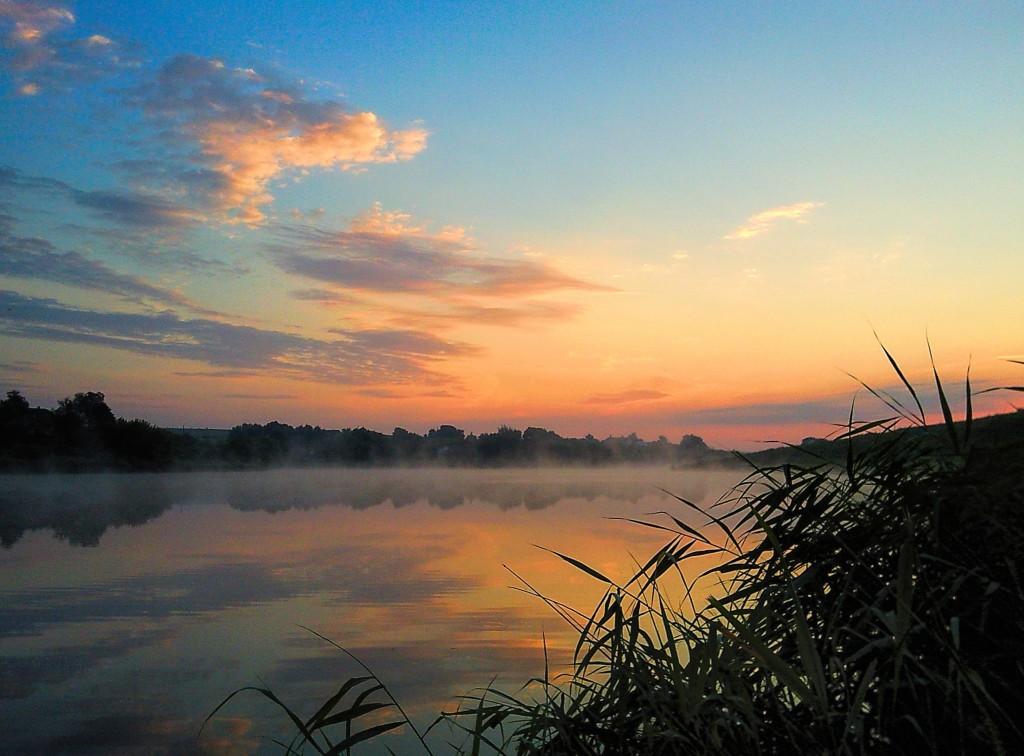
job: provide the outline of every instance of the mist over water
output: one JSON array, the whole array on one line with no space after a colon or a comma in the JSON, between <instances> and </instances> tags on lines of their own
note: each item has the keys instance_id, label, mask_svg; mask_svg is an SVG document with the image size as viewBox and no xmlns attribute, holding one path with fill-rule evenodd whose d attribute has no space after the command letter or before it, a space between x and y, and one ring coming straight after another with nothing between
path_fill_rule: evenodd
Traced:
<instances>
[{"instance_id":1,"label":"mist over water","mask_svg":"<svg viewBox=\"0 0 1024 756\"><path fill-rule=\"evenodd\" d=\"M384 680L414 717L427 724L457 696L492 680L515 688L543 669L542 631L553 663L568 661L573 639L541 601L509 587L518 583L505 564L541 592L588 611L600 596L602 586L534 544L579 558L613 578L625 578L642 559L667 540L664 533L614 520L667 509L688 516L661 488L693 501L714 500L740 476L736 471L625 467L558 470L332 469L144 475L13 476L0 478L0 721L13 752L147 753L195 752L195 736L204 718L230 691L263 680L299 711L307 715L345 679L359 671L347 658L298 626L311 627L356 654ZM199 744L207 753L272 751L259 738L288 731L281 717L253 697L231 703ZM401 751L401 738L381 741Z\"/></svg>"}]
</instances>

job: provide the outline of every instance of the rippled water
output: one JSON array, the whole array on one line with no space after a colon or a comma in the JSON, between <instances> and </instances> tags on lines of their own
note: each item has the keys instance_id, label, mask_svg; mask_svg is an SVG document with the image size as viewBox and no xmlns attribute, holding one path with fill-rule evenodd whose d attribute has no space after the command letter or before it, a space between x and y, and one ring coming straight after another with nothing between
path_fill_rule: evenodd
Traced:
<instances>
[{"instance_id":1,"label":"rippled water","mask_svg":"<svg viewBox=\"0 0 1024 756\"><path fill-rule=\"evenodd\" d=\"M613 578L623 578L667 538L664 533L615 520L666 509L685 514L660 487L694 501L712 501L729 488L737 472L617 468L592 470L295 470L235 473L0 477L0 729L0 751L14 753L238 753L279 752L264 736L280 737L289 731L284 719L256 696L235 698L197 741L204 718L230 691L265 682L301 713L308 715L347 678L360 672L351 660L299 626L315 629L355 654L384 681L418 723L428 724L459 695L496 680L512 691L543 669L542 633L556 668L568 661L575 638L540 600L510 586L520 585L510 569L544 594L589 611L602 594L600 584L536 545L576 557ZM380 741L402 753L412 748L402 735Z\"/></svg>"}]
</instances>

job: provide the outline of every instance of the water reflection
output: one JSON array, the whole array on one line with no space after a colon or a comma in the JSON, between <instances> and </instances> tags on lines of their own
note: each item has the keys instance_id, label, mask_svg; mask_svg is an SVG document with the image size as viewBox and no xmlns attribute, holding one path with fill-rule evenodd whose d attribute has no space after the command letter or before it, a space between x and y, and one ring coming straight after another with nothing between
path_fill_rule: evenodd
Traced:
<instances>
[{"instance_id":1,"label":"water reflection","mask_svg":"<svg viewBox=\"0 0 1024 756\"><path fill-rule=\"evenodd\" d=\"M181 474L0 476L0 545L10 549L27 531L51 529L55 537L77 546L96 546L109 528L141 525L161 516L174 505L190 503L198 496L211 503L223 500L237 510L274 512L336 505L362 510L387 504L399 508L421 503L446 511L471 502L482 502L506 510L520 507L532 510L543 509L563 500L609 498L632 502L656 489L651 477L665 478L662 468L628 468L593 470L540 469L525 471L402 469L373 470L343 469ZM688 482L684 496L699 500L707 494L706 486L693 484L705 478L697 474L686 478L676 475L671 478L678 489L681 480Z\"/></svg>"},{"instance_id":2,"label":"water reflection","mask_svg":"<svg viewBox=\"0 0 1024 756\"><path fill-rule=\"evenodd\" d=\"M96 546L109 527L137 526L159 517L176 502L173 494L167 490L160 475L103 475L55 476L0 476L0 545L11 548L29 530L50 529L57 538L78 546Z\"/></svg>"},{"instance_id":3,"label":"water reflection","mask_svg":"<svg viewBox=\"0 0 1024 756\"><path fill-rule=\"evenodd\" d=\"M279 716L254 698L232 705L197 746L194 737L204 717L230 690L263 680L303 712L311 712L343 679L358 672L341 654L297 625L312 627L358 655L385 680L410 712L428 723L454 697L497 677L512 690L543 669L542 630L553 663L568 660L574 640L538 600L508 589L516 581L501 565L508 564L547 594L585 608L597 600L601 587L531 544L571 553L613 577L631 574L635 560L662 544L661 534L605 519L610 516L631 517L672 505L659 486L693 499L723 490L735 473L673 473L667 470L533 471L382 471L325 470L214 474L9 478L1 481L0 520L7 548L0 552L0 722L10 752L107 753L273 753L259 735L280 736L287 730ZM401 736L387 743L399 753L408 750Z\"/></svg>"}]
</instances>

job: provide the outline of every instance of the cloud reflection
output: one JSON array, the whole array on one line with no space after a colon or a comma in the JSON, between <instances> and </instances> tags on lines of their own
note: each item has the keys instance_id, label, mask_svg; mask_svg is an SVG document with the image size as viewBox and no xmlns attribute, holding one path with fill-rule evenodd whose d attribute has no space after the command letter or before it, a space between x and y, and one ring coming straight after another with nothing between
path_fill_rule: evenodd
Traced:
<instances>
[{"instance_id":1,"label":"cloud reflection","mask_svg":"<svg viewBox=\"0 0 1024 756\"><path fill-rule=\"evenodd\" d=\"M311 712L347 677L358 673L337 650L295 625L311 626L355 653L382 677L414 715L428 722L460 695L500 674L498 683L516 687L543 667L542 628L554 663L571 655L571 640L541 602L508 589L513 579L500 567L507 560L550 589L551 581L585 608L597 587L531 544L535 541L569 551L560 538L571 537L573 553L614 575L631 568L623 524L600 520L599 514L651 511L667 504L655 486L671 487L691 499L702 500L709 479L647 470L526 471L342 470L337 469L218 474L18 477L20 490L51 485L51 495L34 494L43 509L78 513L87 522L105 513L132 515L133 503L150 498L165 519L119 533L111 550L72 551L47 539L25 539L3 553L8 584L0 592L0 689L10 705L0 716L0 725L53 734L51 741L24 740L25 751L51 746L62 753L78 743L89 752L179 752L214 706L234 689L264 679L300 711ZM251 701L238 700L214 723L198 747L214 754L250 747L255 733L279 732L284 724ZM33 499L18 495L29 512Z\"/></svg>"}]
</instances>

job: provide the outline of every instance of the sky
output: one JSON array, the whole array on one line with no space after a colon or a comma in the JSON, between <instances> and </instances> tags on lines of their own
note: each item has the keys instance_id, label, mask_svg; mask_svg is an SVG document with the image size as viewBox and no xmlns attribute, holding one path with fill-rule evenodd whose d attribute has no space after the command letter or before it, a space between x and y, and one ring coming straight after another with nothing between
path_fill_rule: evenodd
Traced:
<instances>
[{"instance_id":1,"label":"sky","mask_svg":"<svg viewBox=\"0 0 1024 756\"><path fill-rule=\"evenodd\" d=\"M1017 3L388 2L148 0L70 4L0 0L0 388L20 390L33 405L50 406L76 391L103 391L116 414L167 426L228 427L245 421L424 431L447 422L476 433L540 425L566 436L636 434L648 439L697 433L713 446L743 448L828 434L855 409L864 420L886 414L860 383L888 390L898 381L879 343L893 353L910 381L933 394L931 359L960 407L968 368L974 391L1019 382L1024 314L1024 5ZM989 392L974 399L979 412L1012 411L1013 394Z\"/></svg>"}]
</instances>

